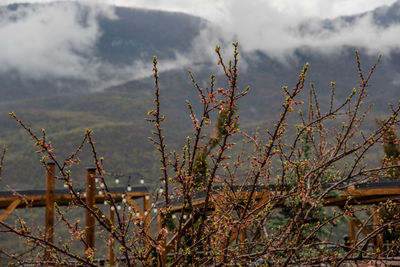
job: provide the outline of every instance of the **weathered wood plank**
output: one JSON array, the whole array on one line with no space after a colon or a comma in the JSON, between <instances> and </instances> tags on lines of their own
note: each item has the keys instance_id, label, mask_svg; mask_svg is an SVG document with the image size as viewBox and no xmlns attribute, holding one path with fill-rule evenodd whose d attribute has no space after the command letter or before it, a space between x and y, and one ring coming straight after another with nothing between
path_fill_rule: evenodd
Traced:
<instances>
[{"instance_id":1,"label":"weathered wood plank","mask_svg":"<svg viewBox=\"0 0 400 267\"><path fill-rule=\"evenodd\" d=\"M0 216L0 221L3 221L7 219L7 218L18 205L19 205L21 201L20 199L16 199L12 201L7 208Z\"/></svg>"}]
</instances>

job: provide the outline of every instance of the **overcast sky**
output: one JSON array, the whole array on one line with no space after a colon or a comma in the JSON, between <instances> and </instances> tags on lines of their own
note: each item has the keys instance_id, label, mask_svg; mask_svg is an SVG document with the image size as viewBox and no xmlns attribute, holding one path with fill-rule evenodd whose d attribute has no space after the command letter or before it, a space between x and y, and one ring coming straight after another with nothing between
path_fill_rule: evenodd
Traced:
<instances>
[{"instance_id":1,"label":"overcast sky","mask_svg":"<svg viewBox=\"0 0 400 267\"><path fill-rule=\"evenodd\" d=\"M305 0L301 1L297 0L255 0L247 1L225 0L135 0L79 0L82 2L106 3L112 5L138 7L152 9L156 9L172 11L179 11L203 17L213 21L220 21L221 17L229 15L231 7L242 3L246 5L254 5L269 6L275 9L275 11L303 17L314 17L331 18L343 15L351 15L371 10L379 6L392 4L397 0ZM2 0L1 2L5 4L16 3L21 2L26 3L55 2L52 0L22 0L18 1L12 0Z\"/></svg>"},{"instance_id":2,"label":"overcast sky","mask_svg":"<svg viewBox=\"0 0 400 267\"><path fill-rule=\"evenodd\" d=\"M114 74L117 79L137 73L142 74L142 62L134 62L132 66L118 68L106 64L91 56L95 44L101 33L96 18L100 15L111 19L115 17L112 7L103 7L96 4L102 3L114 5L183 12L202 17L212 22L219 30L206 29L198 36L196 51L212 51L221 39L230 40L237 38L240 42L242 51L260 50L272 57L284 61L299 47L309 47L324 53L333 53L345 46L364 48L372 54L382 53L387 54L394 50L399 50L400 23L384 28L376 25L370 16L365 16L350 24L339 21L333 25L335 31L329 31L323 27L320 19L331 19L343 15L352 15L372 10L380 6L394 4L395 0L255 0L248 1L236 0L94 0L82 0L78 2L89 2L94 6L90 14L87 27L82 27L76 20L78 10L73 6L59 10L54 6L36 9L28 9L18 15L22 18L16 21L4 14L0 19L0 71L13 69L30 76L39 78L46 75L58 76L91 77L95 80L99 77L100 68ZM0 6L18 2L54 2L49 0L0 0ZM177 61L164 63L169 67L182 63L188 63L184 59L186 55L181 55ZM299 24L308 24L309 30L306 34L299 31Z\"/></svg>"}]
</instances>

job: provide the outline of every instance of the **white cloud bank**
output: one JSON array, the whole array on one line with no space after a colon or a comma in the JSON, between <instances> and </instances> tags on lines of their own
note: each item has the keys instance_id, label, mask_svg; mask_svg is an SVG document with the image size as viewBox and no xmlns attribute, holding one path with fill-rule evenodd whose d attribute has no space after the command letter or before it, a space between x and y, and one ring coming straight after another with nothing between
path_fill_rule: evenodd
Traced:
<instances>
[{"instance_id":1,"label":"white cloud bank","mask_svg":"<svg viewBox=\"0 0 400 267\"><path fill-rule=\"evenodd\" d=\"M47 76L84 78L96 76L96 69L100 63L93 55L93 47L101 33L97 21L98 16L103 16L111 19L116 18L111 9L93 5L86 14L79 5L49 5L47 6L26 7L8 11L0 15L0 71L15 70L31 78L42 78Z\"/></svg>"},{"instance_id":2,"label":"white cloud bank","mask_svg":"<svg viewBox=\"0 0 400 267\"><path fill-rule=\"evenodd\" d=\"M100 5L94 1L83 1L84 5L69 4L64 2L56 3L52 1L39 1L46 4L31 6L19 6L17 10L9 9L3 9L0 13L0 73L18 73L21 77L30 79L57 78L68 78L81 79L90 83L92 88L102 88L129 80L145 77L151 74L152 63L139 59L126 66L117 66L101 59L95 53L96 43L102 35L102 30L99 26L98 18L118 19L113 6ZM163 71L187 64L189 60L181 57L177 54L174 60L162 61Z\"/></svg>"},{"instance_id":3,"label":"white cloud bank","mask_svg":"<svg viewBox=\"0 0 400 267\"><path fill-rule=\"evenodd\" d=\"M294 15L298 18L310 17L327 18L335 18L339 16L357 14L372 10L380 6L393 4L397 0L329 0L308 0L304 1L292 0L254 0L250 1L228 0L204 0L200 1L196 0L104 0L78 0L80 2L99 3L117 6L133 7L151 9L170 11L178 11L205 18L211 21L218 22L221 17L229 16L231 7L234 6L238 7L250 4L254 4L261 9L267 5L272 9L278 12ZM4 5L18 2L23 3L45 3L54 2L54 0L3 0ZM63 0L72 2L77 0Z\"/></svg>"},{"instance_id":4,"label":"white cloud bank","mask_svg":"<svg viewBox=\"0 0 400 267\"><path fill-rule=\"evenodd\" d=\"M0 71L13 70L38 78L46 76L86 78L90 77L94 81L101 79L101 75L105 73L116 80L146 76L151 67L141 61L134 62L132 66L120 67L112 66L101 61L94 56L93 51L96 41L101 35L97 20L100 15L111 19L115 17L112 6L102 6L97 3L174 11L180 11L205 18L217 25L220 29L205 29L197 39L194 48L197 54L206 51L213 51L213 47L222 41L239 40L243 51L260 50L272 57L283 60L292 55L294 51L300 47L308 47L324 53L338 51L345 46L363 47L372 53L382 52L386 54L399 49L400 24L393 24L388 27L379 26L374 23L372 15L361 16L351 23L335 19L329 30L325 27L322 19L331 19L343 15L351 15L369 11L379 6L393 4L395 0L334 0L330 1L322 0L254 0L250 1L232 0L204 0L200 1L176 0L105 0L101 1L89 0L83 1L92 7L87 17L84 28L79 22L82 12L77 5L58 4L22 9L16 13L2 14L0 21ZM189 59L179 58L175 61L166 62L164 69L188 63ZM23 0L22 2L54 2L50 0ZM303 24L309 25L304 33L298 28ZM1 4L9 4L18 1L6 0ZM19 17L17 21L10 21L14 16Z\"/></svg>"},{"instance_id":5,"label":"white cloud bank","mask_svg":"<svg viewBox=\"0 0 400 267\"><path fill-rule=\"evenodd\" d=\"M224 16L220 24L236 34L246 50L261 50L273 57L281 57L293 53L297 48L306 46L322 51L331 52L346 46L363 47L372 52L387 52L400 47L397 36L400 36L400 24L394 24L386 28L376 24L371 13L365 16L361 17L350 23L342 19L333 20L332 29L326 29L322 18L328 18L341 14L352 14L358 10L354 7L359 7L359 11L367 10L371 7L377 7L370 1L332 1L320 1L316 0L306 1L254 1L248 2L233 0L226 5L225 11L228 15ZM304 32L299 30L299 26L303 24L308 25L308 30ZM380 5L384 1L379 1ZM386 1L389 3L394 1Z\"/></svg>"},{"instance_id":6,"label":"white cloud bank","mask_svg":"<svg viewBox=\"0 0 400 267\"><path fill-rule=\"evenodd\" d=\"M227 40L235 39L240 41L242 51L249 51L260 50L272 57L284 61L288 57L292 56L296 49L301 47L311 48L322 53L338 52L344 47L350 47L364 48L371 54L383 53L387 55L392 51L399 51L400 45L398 38L400 34L400 23L395 23L387 27L377 25L371 13L356 19L351 23L347 22L343 19L335 19L341 16L355 15L371 11L379 7L384 11L386 7L396 2L396 0L334 0L330 1L322 0L309 0L305 1L291 0L254 0L250 1L234 0L215 0L191 1L173 0L169 1L129 0L110 0L110 3L117 3L128 6L130 5L148 8L155 6L160 9L185 12L203 17L209 20L220 27L214 37L209 33L202 33L209 37L203 44L211 43L221 37ZM330 29L326 29L324 19L333 21ZM299 30L300 25L307 25L308 31Z\"/></svg>"}]
</instances>

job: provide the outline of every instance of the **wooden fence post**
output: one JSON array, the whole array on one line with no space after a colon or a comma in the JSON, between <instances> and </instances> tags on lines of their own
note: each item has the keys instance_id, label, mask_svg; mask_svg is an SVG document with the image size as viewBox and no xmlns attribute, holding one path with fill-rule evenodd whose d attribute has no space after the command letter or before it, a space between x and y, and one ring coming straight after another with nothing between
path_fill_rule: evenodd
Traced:
<instances>
[{"instance_id":1,"label":"wooden fence post","mask_svg":"<svg viewBox=\"0 0 400 267\"><path fill-rule=\"evenodd\" d=\"M93 212L94 210L95 198L96 191L95 182L95 176L96 168L87 168L87 174L86 195L86 204ZM95 246L95 219L89 210L86 210L86 241L88 248L90 248L94 250Z\"/></svg>"},{"instance_id":2,"label":"wooden fence post","mask_svg":"<svg viewBox=\"0 0 400 267\"><path fill-rule=\"evenodd\" d=\"M373 219L374 229L379 229L381 226L381 214L380 209L377 207L373 207ZM380 232L380 234L377 234L375 240L375 251L379 253L382 253L383 251L383 236Z\"/></svg>"},{"instance_id":3,"label":"wooden fence post","mask_svg":"<svg viewBox=\"0 0 400 267\"><path fill-rule=\"evenodd\" d=\"M148 193L147 192L144 198L144 208L143 206L144 213L148 212L146 213L148 214L144 214L144 220L145 230L147 227L147 234L150 235L150 204L151 206L150 194Z\"/></svg>"},{"instance_id":4,"label":"wooden fence post","mask_svg":"<svg viewBox=\"0 0 400 267\"><path fill-rule=\"evenodd\" d=\"M114 245L114 241L115 243L112 233L110 233L110 237L109 252L109 266L111 267L115 266L115 260ZM114 226L114 222L115 212L112 208L111 210L111 206L110 205L109 212L109 217L111 224L112 229Z\"/></svg>"},{"instance_id":5,"label":"wooden fence post","mask_svg":"<svg viewBox=\"0 0 400 267\"><path fill-rule=\"evenodd\" d=\"M47 163L46 168L46 198L45 221L45 238L47 242L54 243L54 209L55 195L54 197L55 191L55 162L50 162L52 163ZM51 261L51 249L47 248L45 251L45 261Z\"/></svg>"},{"instance_id":6,"label":"wooden fence post","mask_svg":"<svg viewBox=\"0 0 400 267\"><path fill-rule=\"evenodd\" d=\"M352 246L356 243L355 237L356 237L355 227L356 227L354 220L351 218L349 218L348 221L349 232L348 236L349 240L349 244L347 245Z\"/></svg>"}]
</instances>

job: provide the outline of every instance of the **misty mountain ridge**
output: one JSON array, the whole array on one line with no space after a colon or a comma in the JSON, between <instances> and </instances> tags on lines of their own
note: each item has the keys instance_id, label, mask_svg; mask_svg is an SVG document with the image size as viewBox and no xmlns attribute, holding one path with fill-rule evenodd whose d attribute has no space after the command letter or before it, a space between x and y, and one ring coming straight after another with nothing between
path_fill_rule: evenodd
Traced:
<instances>
[{"instance_id":1,"label":"misty mountain ridge","mask_svg":"<svg viewBox=\"0 0 400 267\"><path fill-rule=\"evenodd\" d=\"M77 72L83 76L66 73L62 74L63 63L53 68L62 67L58 74L47 73L52 67L43 70L44 76L31 74L29 70L22 71L6 61L4 66L0 70L0 90L6 90L2 101L33 97L39 93L57 93L86 92L90 89L102 89L109 84L116 85L131 79L138 79L150 75L152 57L156 54L161 63L168 61L161 71L175 68L182 69L187 69L191 62L204 61L197 58L191 58L184 62L176 57L180 55L187 56L194 52L194 43L199 34L204 30L211 31L211 35L217 35L218 31L212 32L214 28L212 24L200 18L184 14L149 10L104 6L100 8L77 2L58 2L45 4L14 4L0 8L0 21L7 25L7 21L27 20L28 16L35 16L29 12L39 13L50 6L52 11L57 10L69 9L73 10L75 23L83 28L98 28L92 42L86 48L77 51L76 47L79 43L72 43L67 55L77 55L77 64L82 63L82 70ZM341 26L354 24L356 20L368 15L372 16L377 25L384 27L398 23L400 19L400 0L389 7L381 7L371 12L353 16L340 17L332 20L305 21L298 26L297 33L311 38L316 35L325 35L334 33ZM255 67L265 69L259 62L265 65L273 65L280 69L295 64L297 69L308 60L313 64L320 57L328 56L333 53L337 58L337 65L350 52L356 48L362 51L363 47L345 47L334 52L301 45L295 51L294 56L288 57L287 62L281 62L259 50L242 52L242 56L246 62L244 71L253 71ZM397 59L399 52L391 52L392 56ZM210 58L207 54L205 62L210 64ZM47 51L42 51L43 57L52 56L46 54ZM394 75L394 84L398 81L398 75ZM227 46L229 45L216 43L209 46L218 45ZM46 23L51 23L51 19L47 21L41 19ZM388 55L384 55L384 60L388 59ZM60 28L59 31L68 31L68 28L64 30Z\"/></svg>"},{"instance_id":2,"label":"misty mountain ridge","mask_svg":"<svg viewBox=\"0 0 400 267\"><path fill-rule=\"evenodd\" d=\"M76 2L58 2L45 4L15 4L0 8L0 19L3 28L19 29L23 26L30 27L29 22L33 29L39 29L43 24L60 23L60 28L45 26L50 33L37 37L33 35L33 44L42 43L45 48L49 46L50 50L36 48L26 51L27 58L34 52L38 53L38 66L22 57L20 62L13 62L11 56L2 56L4 66L0 68L0 91L8 90L1 101L34 97L35 94L86 92L90 89L102 89L109 84L114 84L132 78L150 75L152 58L156 54L161 61L173 60L177 51L184 53L189 52L191 41L196 37L205 21L198 18L180 13L176 13L105 6L98 8ZM72 41L65 39L65 44L55 44L55 46L62 46L61 51L53 50L52 46L43 42L53 43L55 38L67 31L78 32L75 37L72 33L69 37ZM64 24L52 16L64 16L68 23ZM6 31L7 34L22 35L21 33ZM67 58L73 58L69 67ZM26 68L25 63L31 64L31 69ZM82 42L80 35L87 39ZM62 55L58 60L58 51ZM20 36L20 40L28 39ZM12 46L6 42L5 46ZM77 70L70 70L74 66ZM51 60L52 56L57 60Z\"/></svg>"}]
</instances>

